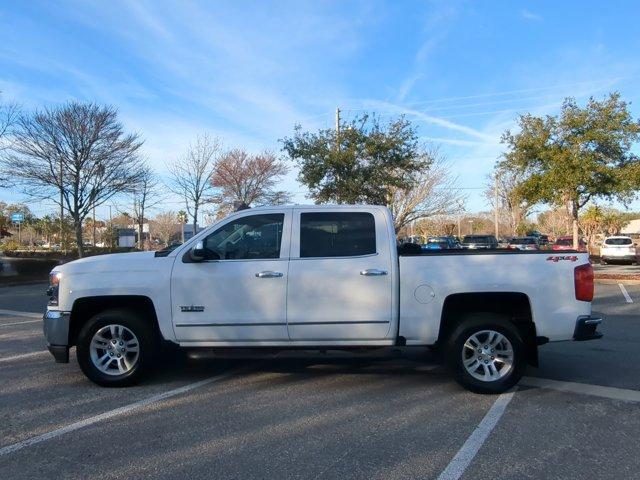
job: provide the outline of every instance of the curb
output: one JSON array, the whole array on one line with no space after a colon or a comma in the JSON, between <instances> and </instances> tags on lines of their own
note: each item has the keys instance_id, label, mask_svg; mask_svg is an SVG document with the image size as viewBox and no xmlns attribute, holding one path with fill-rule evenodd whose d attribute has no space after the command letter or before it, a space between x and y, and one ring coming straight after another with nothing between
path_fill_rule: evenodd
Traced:
<instances>
[{"instance_id":1,"label":"curb","mask_svg":"<svg viewBox=\"0 0 640 480\"><path fill-rule=\"evenodd\" d=\"M46 284L48 283L47 279L37 279L33 280L28 280L5 282L0 282L0 289L4 287L8 287L23 286L39 284Z\"/></svg>"},{"instance_id":2,"label":"curb","mask_svg":"<svg viewBox=\"0 0 640 480\"><path fill-rule=\"evenodd\" d=\"M640 279L636 278L600 278L596 276L594 280L595 283L604 284L617 284L621 283L626 284L640 284Z\"/></svg>"}]
</instances>

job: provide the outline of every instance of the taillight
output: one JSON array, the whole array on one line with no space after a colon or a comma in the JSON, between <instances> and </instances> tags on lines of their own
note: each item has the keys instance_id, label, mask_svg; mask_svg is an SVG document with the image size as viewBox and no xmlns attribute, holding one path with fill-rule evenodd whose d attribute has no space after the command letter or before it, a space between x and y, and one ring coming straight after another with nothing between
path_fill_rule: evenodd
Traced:
<instances>
[{"instance_id":1,"label":"taillight","mask_svg":"<svg viewBox=\"0 0 640 480\"><path fill-rule=\"evenodd\" d=\"M574 273L575 295L577 300L589 302L593 301L594 291L594 273L592 265L588 263L574 268Z\"/></svg>"}]
</instances>

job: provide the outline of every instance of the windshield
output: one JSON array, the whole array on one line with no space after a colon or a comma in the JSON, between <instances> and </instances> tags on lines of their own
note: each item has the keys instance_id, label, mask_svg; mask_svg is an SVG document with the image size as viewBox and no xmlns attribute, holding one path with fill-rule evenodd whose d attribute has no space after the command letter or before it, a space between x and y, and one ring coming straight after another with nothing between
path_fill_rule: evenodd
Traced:
<instances>
[{"instance_id":1,"label":"windshield","mask_svg":"<svg viewBox=\"0 0 640 480\"><path fill-rule=\"evenodd\" d=\"M516 238L511 241L512 244L521 245L532 244L536 244L535 239L531 238Z\"/></svg>"},{"instance_id":2,"label":"windshield","mask_svg":"<svg viewBox=\"0 0 640 480\"><path fill-rule=\"evenodd\" d=\"M631 238L610 238L605 240L605 245L630 245L633 243L632 242Z\"/></svg>"},{"instance_id":3,"label":"windshield","mask_svg":"<svg viewBox=\"0 0 640 480\"><path fill-rule=\"evenodd\" d=\"M489 236L465 236L463 240L463 243L492 243L494 240Z\"/></svg>"},{"instance_id":4,"label":"windshield","mask_svg":"<svg viewBox=\"0 0 640 480\"><path fill-rule=\"evenodd\" d=\"M563 246L571 246L573 245L573 241L570 239L558 239L555 243L556 245Z\"/></svg>"}]
</instances>

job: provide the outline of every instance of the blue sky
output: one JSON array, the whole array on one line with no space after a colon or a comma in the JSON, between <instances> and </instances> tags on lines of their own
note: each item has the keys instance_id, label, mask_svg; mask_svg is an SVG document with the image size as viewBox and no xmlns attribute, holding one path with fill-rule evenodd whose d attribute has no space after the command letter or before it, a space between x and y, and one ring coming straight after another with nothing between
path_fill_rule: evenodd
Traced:
<instances>
[{"instance_id":1,"label":"blue sky","mask_svg":"<svg viewBox=\"0 0 640 480\"><path fill-rule=\"evenodd\" d=\"M404 114L418 125L421 137L440 146L469 196L468 209L473 212L488 208L481 190L502 147L498 141L503 131L513 126L518 113L555 114L563 98L570 95L583 102L591 95L598 96L618 89L640 117L640 35L636 34L640 8L639 2L531 1L468 1L264 2L138 2L118 1L0 2L0 89L4 101L17 101L28 109L74 99L89 100L116 105L126 126L146 138L145 153L159 173L202 131L221 137L226 148L243 146L253 151L280 148L277 140L291 134L296 122L310 129L333 126L335 107L340 107L346 120L363 111L374 111L386 117ZM293 170L284 183L298 202L308 202ZM4 190L0 195L3 200L20 200L18 193ZM32 205L37 214L47 212L49 205ZM179 209L170 199L165 207Z\"/></svg>"}]
</instances>

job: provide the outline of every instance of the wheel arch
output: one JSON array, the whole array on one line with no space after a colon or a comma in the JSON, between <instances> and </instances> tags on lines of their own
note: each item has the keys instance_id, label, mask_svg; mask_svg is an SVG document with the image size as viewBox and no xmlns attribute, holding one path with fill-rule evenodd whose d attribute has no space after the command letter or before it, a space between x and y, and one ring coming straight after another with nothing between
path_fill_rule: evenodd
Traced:
<instances>
[{"instance_id":1,"label":"wheel arch","mask_svg":"<svg viewBox=\"0 0 640 480\"><path fill-rule=\"evenodd\" d=\"M77 340L78 335L84 324L91 318L98 313L110 309L126 309L133 310L149 319L152 327L159 336L160 334L159 325L155 307L151 298L141 295L108 295L104 296L94 296L82 297L75 300L72 307L69 326L69 346L75 345Z\"/></svg>"},{"instance_id":2,"label":"wheel arch","mask_svg":"<svg viewBox=\"0 0 640 480\"><path fill-rule=\"evenodd\" d=\"M507 318L518 330L527 348L527 361L534 366L538 366L538 344L536 331L530 299L525 293L509 291L502 292L473 292L452 294L445 298L443 305L438 338L438 344L444 343L459 324L468 314L477 313L489 313L498 314Z\"/></svg>"}]
</instances>

